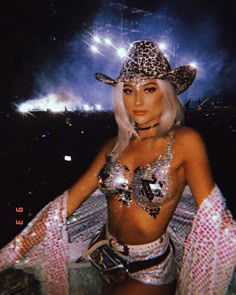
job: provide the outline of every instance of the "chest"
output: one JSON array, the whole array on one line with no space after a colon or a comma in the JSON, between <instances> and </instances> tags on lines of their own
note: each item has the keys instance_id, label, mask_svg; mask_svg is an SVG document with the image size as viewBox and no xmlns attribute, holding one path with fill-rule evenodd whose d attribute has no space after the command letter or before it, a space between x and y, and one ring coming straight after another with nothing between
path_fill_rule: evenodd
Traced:
<instances>
[{"instance_id":1,"label":"chest","mask_svg":"<svg viewBox=\"0 0 236 295\"><path fill-rule=\"evenodd\" d=\"M179 182L176 164L179 162L174 159L172 150L173 140L173 136L171 136L165 145L161 145L162 148L152 149L152 153L150 153L150 144L149 147L149 155L145 146L141 146L132 151L132 148L127 149L120 159L114 159L110 153L107 157L106 161L98 176L98 185L101 191L105 193L108 198L118 200L122 205L131 206L133 201L147 211L150 216L156 217L160 210L160 207L167 203L175 194L176 187ZM146 161L151 158L149 162Z\"/></svg>"},{"instance_id":2,"label":"chest","mask_svg":"<svg viewBox=\"0 0 236 295\"><path fill-rule=\"evenodd\" d=\"M121 163L120 160L113 160L109 155L103 168L98 175L99 188L109 197L115 198L124 205L131 206L132 198L151 215L156 216L159 211L159 207L169 200L172 194L171 193L172 179L170 173L171 162L173 157L172 153L166 152L158 158L142 166L138 166L132 171L128 166Z\"/></svg>"}]
</instances>

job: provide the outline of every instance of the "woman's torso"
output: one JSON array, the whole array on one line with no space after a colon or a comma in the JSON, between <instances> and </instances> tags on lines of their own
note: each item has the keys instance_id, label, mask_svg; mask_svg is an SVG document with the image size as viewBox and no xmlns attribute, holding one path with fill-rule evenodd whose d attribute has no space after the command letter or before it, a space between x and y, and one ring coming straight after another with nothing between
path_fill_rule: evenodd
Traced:
<instances>
[{"instance_id":1,"label":"woman's torso","mask_svg":"<svg viewBox=\"0 0 236 295\"><path fill-rule=\"evenodd\" d=\"M140 142L136 140L132 141L122 154L121 158L116 160L112 158L112 153L108 154L106 162L98 175L98 181L100 190L106 194L108 205L108 224L110 233L122 242L130 244L143 244L155 240L164 233L178 202L181 193L184 187L185 181L182 156L179 150L176 140L176 130L172 130L166 138L158 138L152 146L153 138L148 138Z\"/></svg>"}]
</instances>

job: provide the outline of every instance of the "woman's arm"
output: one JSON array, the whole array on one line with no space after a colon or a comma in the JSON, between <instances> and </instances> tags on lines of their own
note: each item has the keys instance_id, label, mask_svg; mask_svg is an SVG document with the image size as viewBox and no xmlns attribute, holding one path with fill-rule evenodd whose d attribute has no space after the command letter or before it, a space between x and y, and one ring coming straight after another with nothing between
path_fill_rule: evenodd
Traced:
<instances>
[{"instance_id":1,"label":"woman's arm","mask_svg":"<svg viewBox=\"0 0 236 295\"><path fill-rule=\"evenodd\" d=\"M197 131L190 128L184 128L181 130L182 136L180 139L183 152L183 156L185 176L188 184L189 185L198 206L200 206L203 200L209 195L212 190L214 186L214 182L212 176L209 164L206 148L202 138Z\"/></svg>"},{"instance_id":2,"label":"woman's arm","mask_svg":"<svg viewBox=\"0 0 236 295\"><path fill-rule=\"evenodd\" d=\"M62 233L61 228L66 225L64 224L65 216L65 208L67 205L67 218L97 187L97 175L104 164L106 156L111 150L113 146L111 141L110 141L104 145L89 168L68 191L68 198L66 193L58 197L43 208L34 218L20 234L3 248L0 251L0 270L7 268L24 258L27 253L34 247L36 247L34 251L41 251L45 247L47 254L49 249L52 249L59 240L62 239ZM41 256L34 257L34 253L33 251L30 257L35 261ZM66 244L60 243L60 251L65 251L62 249ZM38 244L40 248L36 248ZM56 236L57 238L53 241Z\"/></svg>"},{"instance_id":3,"label":"woman's arm","mask_svg":"<svg viewBox=\"0 0 236 295\"><path fill-rule=\"evenodd\" d=\"M114 138L106 143L96 157L93 162L87 170L75 183L68 191L67 208L67 217L68 217L80 206L83 201L87 198L96 190L97 186L97 176L99 172L103 166L105 162L106 155L111 151L114 145Z\"/></svg>"}]
</instances>

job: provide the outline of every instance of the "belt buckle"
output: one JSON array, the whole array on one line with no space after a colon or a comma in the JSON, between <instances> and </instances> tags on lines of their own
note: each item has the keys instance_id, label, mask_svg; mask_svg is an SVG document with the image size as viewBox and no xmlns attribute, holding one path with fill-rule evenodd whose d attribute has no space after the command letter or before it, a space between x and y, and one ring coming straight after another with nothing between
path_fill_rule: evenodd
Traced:
<instances>
[{"instance_id":1,"label":"belt buckle","mask_svg":"<svg viewBox=\"0 0 236 295\"><path fill-rule=\"evenodd\" d=\"M112 248L114 248L122 254L126 256L130 255L129 254L129 247L125 244L119 242L119 241L112 239L110 239L109 242L109 246ZM120 249L116 249L120 247L121 247L122 247L121 251ZM118 247L116 247L117 244Z\"/></svg>"}]
</instances>

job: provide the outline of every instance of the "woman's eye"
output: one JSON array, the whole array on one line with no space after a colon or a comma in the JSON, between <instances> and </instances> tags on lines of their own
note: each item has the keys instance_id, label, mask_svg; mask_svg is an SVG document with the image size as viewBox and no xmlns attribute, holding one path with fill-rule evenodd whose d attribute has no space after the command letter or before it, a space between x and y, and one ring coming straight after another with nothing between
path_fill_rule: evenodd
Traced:
<instances>
[{"instance_id":1,"label":"woman's eye","mask_svg":"<svg viewBox=\"0 0 236 295\"><path fill-rule=\"evenodd\" d=\"M148 93L152 93L155 92L156 88L154 87L147 87L149 88L145 88L144 91Z\"/></svg>"},{"instance_id":2,"label":"woman's eye","mask_svg":"<svg viewBox=\"0 0 236 295\"><path fill-rule=\"evenodd\" d=\"M132 93L132 90L128 88L124 88L123 91L125 94L129 94Z\"/></svg>"}]
</instances>

